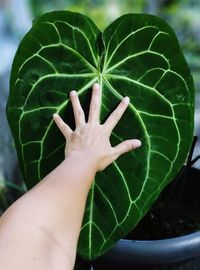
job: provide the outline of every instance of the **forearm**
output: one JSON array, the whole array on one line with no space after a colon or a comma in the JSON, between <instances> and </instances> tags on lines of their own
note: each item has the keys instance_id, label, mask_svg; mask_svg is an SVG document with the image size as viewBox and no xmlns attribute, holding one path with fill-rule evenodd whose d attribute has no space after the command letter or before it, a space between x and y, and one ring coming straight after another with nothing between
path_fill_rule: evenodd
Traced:
<instances>
[{"instance_id":1,"label":"forearm","mask_svg":"<svg viewBox=\"0 0 200 270\"><path fill-rule=\"evenodd\" d=\"M27 212L27 218L30 218L30 222L35 222L44 228L45 228L55 236L58 240L60 235L61 237L60 241L65 242L62 244L68 245L69 242L75 244L79 234L87 197L90 186L95 175L95 171L90 163L84 158L77 156L73 156L65 160L31 191L27 194L28 198L23 198L24 200L28 199L30 205L28 206L22 201L22 210ZM66 241L63 237L69 240L71 241ZM48 225L47 219L50 221ZM30 206L32 210L30 213ZM34 215L32 216L33 211Z\"/></svg>"},{"instance_id":2,"label":"forearm","mask_svg":"<svg viewBox=\"0 0 200 270\"><path fill-rule=\"evenodd\" d=\"M0 229L0 237L1 235L1 230L5 234L6 226L8 231L12 229L11 235L15 229L16 233L23 233L23 239L20 238L21 247L24 251L26 253L34 254L34 256L39 258L41 253L46 254L50 247L55 248L58 252L56 256L60 256L66 254L66 258L70 258L71 262L71 270L75 256L76 247L88 192L93 179L95 175L95 171L88 159L77 156L73 156L68 158L64 161L53 171L47 176L36 186L30 191L22 197L14 204L7 211L2 218ZM0 241L0 256L2 252L5 257L5 248L1 246L2 241ZM5 244L8 245L13 245L12 241ZM43 242L47 242L49 245L43 245ZM35 246L35 239L38 239ZM24 228L23 232L19 231ZM12 226L8 225L12 222ZM27 242L28 243L22 243L22 241ZM21 252L18 248L17 252ZM38 247L38 241L40 244Z\"/></svg>"},{"instance_id":3,"label":"forearm","mask_svg":"<svg viewBox=\"0 0 200 270\"><path fill-rule=\"evenodd\" d=\"M140 146L141 142L137 140L127 140L114 147L111 146L109 139L112 131L128 106L129 100L126 96L110 115L103 125L99 124L100 106L100 90L99 85L95 84L93 89L87 124L76 91L70 92L70 98L72 102L76 127L74 131L55 113L54 118L56 124L66 139L65 155L66 159L61 164L30 191L9 208L0 220L0 268L7 270L36 270L70 270L73 268L77 243L88 193L96 172L104 169L121 155ZM13 258L12 262L9 257Z\"/></svg>"}]
</instances>

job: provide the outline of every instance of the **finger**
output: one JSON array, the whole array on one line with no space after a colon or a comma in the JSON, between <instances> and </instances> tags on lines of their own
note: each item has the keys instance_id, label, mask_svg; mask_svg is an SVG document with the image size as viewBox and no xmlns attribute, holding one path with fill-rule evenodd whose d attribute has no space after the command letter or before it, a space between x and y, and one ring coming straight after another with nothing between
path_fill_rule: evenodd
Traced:
<instances>
[{"instance_id":1,"label":"finger","mask_svg":"<svg viewBox=\"0 0 200 270\"><path fill-rule=\"evenodd\" d=\"M100 85L96 83L93 86L92 95L90 105L89 113L88 122L92 123L93 122L97 122L99 121L100 105L100 95L101 97Z\"/></svg>"},{"instance_id":2,"label":"finger","mask_svg":"<svg viewBox=\"0 0 200 270\"><path fill-rule=\"evenodd\" d=\"M121 155L132 150L137 148L141 146L141 141L136 139L132 139L134 140L127 140L119 144L113 148L113 153L115 157L116 160L120 155Z\"/></svg>"},{"instance_id":3,"label":"finger","mask_svg":"<svg viewBox=\"0 0 200 270\"><path fill-rule=\"evenodd\" d=\"M129 103L129 97L125 97L120 103L114 111L113 111L104 124L110 131L112 131L119 121L127 108Z\"/></svg>"},{"instance_id":4,"label":"finger","mask_svg":"<svg viewBox=\"0 0 200 270\"><path fill-rule=\"evenodd\" d=\"M84 112L82 108L79 100L78 95L76 91L71 91L70 93L70 97L72 104L73 110L75 121L76 127L83 125L85 122L85 117Z\"/></svg>"},{"instance_id":5,"label":"finger","mask_svg":"<svg viewBox=\"0 0 200 270\"><path fill-rule=\"evenodd\" d=\"M59 115L55 113L54 115L53 113L53 118L57 126L62 133L66 139L68 139L72 133L73 132L71 128L65 123Z\"/></svg>"}]
</instances>

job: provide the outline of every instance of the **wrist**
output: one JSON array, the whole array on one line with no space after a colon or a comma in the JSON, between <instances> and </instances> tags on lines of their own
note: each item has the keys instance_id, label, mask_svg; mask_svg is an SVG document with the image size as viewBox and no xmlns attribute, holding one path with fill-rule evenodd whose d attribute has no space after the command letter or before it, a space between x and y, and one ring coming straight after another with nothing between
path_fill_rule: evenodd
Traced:
<instances>
[{"instance_id":1,"label":"wrist","mask_svg":"<svg viewBox=\"0 0 200 270\"><path fill-rule=\"evenodd\" d=\"M78 187L82 188L85 187L89 189L91 185L97 171L96 164L94 161L94 159L90 158L89 155L78 151L73 151L65 157L65 160L63 161L64 167L69 169L73 171L77 176L77 179L80 179L80 181L78 181Z\"/></svg>"},{"instance_id":2,"label":"wrist","mask_svg":"<svg viewBox=\"0 0 200 270\"><path fill-rule=\"evenodd\" d=\"M65 156L65 160L63 161L71 162L75 162L76 166L78 167L84 165L85 167L85 169L89 170L93 173L96 174L97 170L97 166L95 161L94 158L90 157L91 156L87 153L86 153L79 151L74 151Z\"/></svg>"}]
</instances>

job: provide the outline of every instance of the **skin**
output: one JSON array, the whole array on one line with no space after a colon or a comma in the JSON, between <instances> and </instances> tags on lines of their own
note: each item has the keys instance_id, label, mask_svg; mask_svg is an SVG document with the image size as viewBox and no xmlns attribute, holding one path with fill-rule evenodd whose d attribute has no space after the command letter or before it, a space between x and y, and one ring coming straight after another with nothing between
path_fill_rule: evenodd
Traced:
<instances>
[{"instance_id":1,"label":"skin","mask_svg":"<svg viewBox=\"0 0 200 270\"><path fill-rule=\"evenodd\" d=\"M114 147L111 146L109 139L112 131L122 116L129 103L129 98L125 97L114 111L105 122L103 125L99 123L101 92L100 86L94 83L90 107L88 122L85 121L85 116L79 101L76 91L71 91L70 96L74 113L76 128L74 132L56 113L53 117L56 124L66 139L65 158L63 162L57 167L32 189L19 199L4 213L0 219L0 269L9 270L58 270L69 270L73 269L76 255L76 249L87 197L90 188L96 173L104 169L121 155L140 146L141 142L135 139L125 141Z\"/></svg>"}]
</instances>

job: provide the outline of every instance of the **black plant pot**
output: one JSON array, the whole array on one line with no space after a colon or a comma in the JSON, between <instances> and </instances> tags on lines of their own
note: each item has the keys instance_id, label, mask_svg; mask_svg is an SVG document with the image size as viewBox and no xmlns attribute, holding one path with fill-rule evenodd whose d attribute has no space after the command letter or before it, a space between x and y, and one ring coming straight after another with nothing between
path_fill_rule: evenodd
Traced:
<instances>
[{"instance_id":1,"label":"black plant pot","mask_svg":"<svg viewBox=\"0 0 200 270\"><path fill-rule=\"evenodd\" d=\"M94 270L132 270L130 269L142 270L200 270L200 231L186 233L182 236L175 237L175 236L166 239L158 240L130 240L122 239L106 254L92 263ZM171 194L175 194L174 198L170 198L170 202L176 203L177 196L180 204L190 205L191 209L195 208L200 210L200 195L199 197L200 187L200 170L194 168L184 169L187 167L183 167L184 173L177 180L170 184L164 192L162 199L167 197L167 205L169 202L169 197ZM151 225L148 219L146 228ZM200 220L200 211L199 212L199 222ZM178 191L182 189L178 194Z\"/></svg>"},{"instance_id":2,"label":"black plant pot","mask_svg":"<svg viewBox=\"0 0 200 270\"><path fill-rule=\"evenodd\" d=\"M93 263L93 270L129 270L133 269L140 270L147 270L145 269L154 270L200 270L200 232L196 232L187 235L163 240L141 241L125 240L121 240L114 246L112 250L102 257Z\"/></svg>"},{"instance_id":3,"label":"black plant pot","mask_svg":"<svg viewBox=\"0 0 200 270\"><path fill-rule=\"evenodd\" d=\"M90 270L92 265L92 270L200 270L200 194L200 169L191 167L200 157L200 155L192 160L193 151L198 137L194 137L193 143L189 154L187 163L182 168L178 175L165 189L161 194L149 213L145 216L134 230L128 235L128 239L122 239L107 253L100 258L92 262L88 262L77 258L75 270ZM166 231L162 225L172 223ZM144 239L142 240L131 240L133 239ZM147 239L158 239L156 240L145 240ZM159 233L156 232L159 228Z\"/></svg>"}]
</instances>

